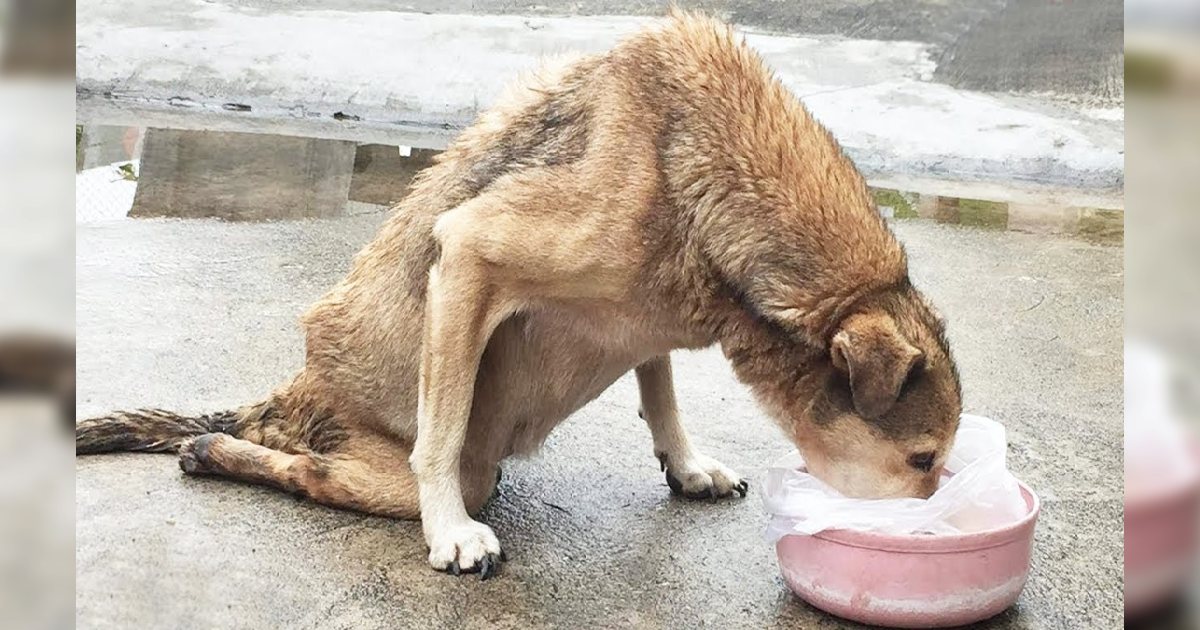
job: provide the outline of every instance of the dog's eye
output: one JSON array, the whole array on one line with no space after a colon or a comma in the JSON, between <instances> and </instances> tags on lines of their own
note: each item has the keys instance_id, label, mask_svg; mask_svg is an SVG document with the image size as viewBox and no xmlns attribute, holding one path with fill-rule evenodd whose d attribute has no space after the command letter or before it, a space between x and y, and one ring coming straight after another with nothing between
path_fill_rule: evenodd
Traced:
<instances>
[{"instance_id":1,"label":"dog's eye","mask_svg":"<svg viewBox=\"0 0 1200 630\"><path fill-rule=\"evenodd\" d=\"M915 454L909 457L908 462L910 466L923 472L930 472L932 469L937 454L930 452Z\"/></svg>"}]
</instances>

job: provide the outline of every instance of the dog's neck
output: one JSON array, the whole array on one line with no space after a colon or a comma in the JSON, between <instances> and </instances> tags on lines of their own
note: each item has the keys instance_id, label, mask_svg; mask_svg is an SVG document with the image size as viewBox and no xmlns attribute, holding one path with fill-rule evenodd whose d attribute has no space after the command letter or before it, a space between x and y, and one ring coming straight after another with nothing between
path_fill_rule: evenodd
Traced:
<instances>
[{"instance_id":1,"label":"dog's neck","mask_svg":"<svg viewBox=\"0 0 1200 630\"><path fill-rule=\"evenodd\" d=\"M812 152L810 163L794 150L764 151L763 147L743 147L739 153L754 159L722 160L720 151L712 154L725 168L704 170L671 169L664 175L663 211L648 215L644 242L678 244L652 252L646 265L663 302L680 306L694 325L699 315L704 331L724 345L739 345L726 331L748 313L751 321L780 325L809 350L824 352L838 322L857 304L873 296L908 284L906 253L882 220L864 179L827 132L811 121L801 107L783 118L796 129L785 135Z\"/></svg>"},{"instance_id":2,"label":"dog's neck","mask_svg":"<svg viewBox=\"0 0 1200 630\"><path fill-rule=\"evenodd\" d=\"M801 337L743 308L739 308L728 313L720 330L719 343L738 380L748 386L758 400L775 417L787 417L789 406L813 399L825 373L820 367L827 365L828 348L810 343Z\"/></svg>"},{"instance_id":3,"label":"dog's neck","mask_svg":"<svg viewBox=\"0 0 1200 630\"><path fill-rule=\"evenodd\" d=\"M808 197L794 195L758 197L733 190L717 196L722 200L714 205L697 204L689 217L691 259L699 261L697 272L709 278L712 290L730 292L746 308L801 335L811 345L820 346L827 342L833 325L843 317L849 308L872 295L907 284L907 261L903 249L878 214L862 180L851 170L849 191L820 191Z\"/></svg>"},{"instance_id":4,"label":"dog's neck","mask_svg":"<svg viewBox=\"0 0 1200 630\"><path fill-rule=\"evenodd\" d=\"M873 291L864 296L838 301L837 314L821 327L829 329L821 339L813 342L803 330L790 329L765 317L743 304L730 304L724 316L719 336L719 343L737 378L751 389L759 403L776 419L798 417L808 410L803 408L818 401L828 379L835 370L831 357L830 340L850 315L882 315L895 319L896 311L915 297L911 286L905 281L902 286Z\"/></svg>"},{"instance_id":5,"label":"dog's neck","mask_svg":"<svg viewBox=\"0 0 1200 630\"><path fill-rule=\"evenodd\" d=\"M825 351L838 323L855 310L879 303L878 297L903 292L910 286L905 253L886 226L875 217L861 217L866 211L850 208L844 214L859 215L856 222L848 222L857 234L848 240L817 217L807 218L814 226L796 225L796 218L777 219L782 213L764 216L736 208L722 210L723 217L709 221L711 228L693 231L693 259L701 261L694 270L707 288L705 310L715 315L718 341L737 344L727 331L761 326L767 334L778 328L791 339L818 352Z\"/></svg>"}]
</instances>

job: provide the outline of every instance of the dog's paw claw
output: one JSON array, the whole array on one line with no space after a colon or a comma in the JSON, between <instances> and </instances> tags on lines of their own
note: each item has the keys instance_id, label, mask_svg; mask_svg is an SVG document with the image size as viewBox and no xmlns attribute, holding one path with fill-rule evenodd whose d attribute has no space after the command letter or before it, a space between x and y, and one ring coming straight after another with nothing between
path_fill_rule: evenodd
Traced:
<instances>
[{"instance_id":1,"label":"dog's paw claw","mask_svg":"<svg viewBox=\"0 0 1200 630\"><path fill-rule=\"evenodd\" d=\"M464 574L479 573L482 581L496 576L506 557L491 529L481 523L470 521L461 525L449 527L431 540L429 560L432 568L457 576Z\"/></svg>"},{"instance_id":2,"label":"dog's paw claw","mask_svg":"<svg viewBox=\"0 0 1200 630\"><path fill-rule=\"evenodd\" d=\"M673 494L694 500L714 500L735 495L745 497L748 492L748 482L735 473L714 460L701 456L681 460L687 463L678 469L673 467L674 461L664 456L661 460L669 463L666 467L665 475L668 486Z\"/></svg>"},{"instance_id":3,"label":"dog's paw claw","mask_svg":"<svg viewBox=\"0 0 1200 630\"><path fill-rule=\"evenodd\" d=\"M491 555L484 557L480 564L480 581L485 581L489 578L492 569L491 562Z\"/></svg>"},{"instance_id":4,"label":"dog's paw claw","mask_svg":"<svg viewBox=\"0 0 1200 630\"><path fill-rule=\"evenodd\" d=\"M488 554L482 561L480 567L480 581L485 581L496 576L499 572L500 566L504 560L503 552L500 554Z\"/></svg>"}]
</instances>

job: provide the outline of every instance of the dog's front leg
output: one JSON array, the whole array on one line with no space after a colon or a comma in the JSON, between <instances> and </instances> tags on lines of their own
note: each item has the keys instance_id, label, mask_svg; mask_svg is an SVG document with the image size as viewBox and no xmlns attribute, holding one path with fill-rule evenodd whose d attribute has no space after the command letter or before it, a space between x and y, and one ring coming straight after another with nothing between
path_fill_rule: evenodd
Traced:
<instances>
[{"instance_id":1,"label":"dog's front leg","mask_svg":"<svg viewBox=\"0 0 1200 630\"><path fill-rule=\"evenodd\" d=\"M418 397L418 434L410 461L418 483L423 532L430 550L429 561L433 568L454 573L479 571L485 580L497 571L502 556L498 539L489 527L472 519L465 508L460 476L460 463L471 410L473 393L480 357L493 330L508 313L497 287L490 283L483 264L451 236L442 240L442 255L431 271L428 284Z\"/></svg>"},{"instance_id":2,"label":"dog's front leg","mask_svg":"<svg viewBox=\"0 0 1200 630\"><path fill-rule=\"evenodd\" d=\"M727 496L736 493L745 497L749 484L736 473L719 462L696 451L680 421L676 403L669 356L663 355L647 361L635 369L641 401L640 414L649 426L652 436L655 454L659 459L672 492L691 498L711 498Z\"/></svg>"}]
</instances>

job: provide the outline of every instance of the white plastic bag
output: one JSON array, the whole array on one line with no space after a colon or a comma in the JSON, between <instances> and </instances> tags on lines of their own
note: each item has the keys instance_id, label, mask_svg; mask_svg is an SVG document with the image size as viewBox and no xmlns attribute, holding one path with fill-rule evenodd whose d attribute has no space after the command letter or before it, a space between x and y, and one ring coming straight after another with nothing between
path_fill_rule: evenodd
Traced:
<instances>
[{"instance_id":1,"label":"white plastic bag","mask_svg":"<svg viewBox=\"0 0 1200 630\"><path fill-rule=\"evenodd\" d=\"M847 498L803 470L805 461L794 451L769 468L763 493L766 510L771 516L766 535L773 542L788 534L810 535L832 529L867 531L895 534L948 534L980 531L1018 520L1026 514L1026 507L1017 482L1006 467L1006 435L1003 426L987 418L964 414L945 467L950 477L943 477L938 490L928 499L907 498L870 500Z\"/></svg>"}]
</instances>

